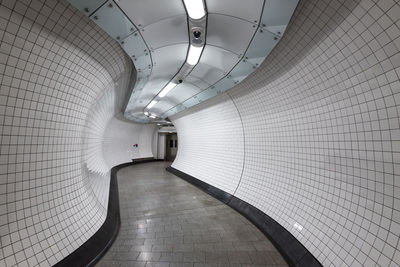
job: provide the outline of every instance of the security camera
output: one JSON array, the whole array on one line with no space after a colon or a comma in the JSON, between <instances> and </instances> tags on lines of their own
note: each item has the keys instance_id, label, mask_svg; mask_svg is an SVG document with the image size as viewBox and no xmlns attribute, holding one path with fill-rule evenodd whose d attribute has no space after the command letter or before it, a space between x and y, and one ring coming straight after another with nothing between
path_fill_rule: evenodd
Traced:
<instances>
[{"instance_id":1,"label":"security camera","mask_svg":"<svg viewBox=\"0 0 400 267\"><path fill-rule=\"evenodd\" d=\"M196 30L192 32L194 33L193 34L194 38L199 39L201 35L201 32Z\"/></svg>"}]
</instances>

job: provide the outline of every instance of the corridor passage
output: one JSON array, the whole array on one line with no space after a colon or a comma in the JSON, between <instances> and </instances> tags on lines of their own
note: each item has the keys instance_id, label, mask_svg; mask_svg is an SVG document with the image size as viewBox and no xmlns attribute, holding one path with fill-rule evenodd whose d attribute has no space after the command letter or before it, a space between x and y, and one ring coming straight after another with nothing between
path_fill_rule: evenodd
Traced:
<instances>
[{"instance_id":1,"label":"corridor passage","mask_svg":"<svg viewBox=\"0 0 400 267\"><path fill-rule=\"evenodd\" d=\"M139 164L121 169L118 173L118 182L122 225L118 237L110 249L96 266L199 266L287 266L284 260L267 238L253 225L234 210L181 179L165 171L169 163L161 162Z\"/></svg>"}]
</instances>

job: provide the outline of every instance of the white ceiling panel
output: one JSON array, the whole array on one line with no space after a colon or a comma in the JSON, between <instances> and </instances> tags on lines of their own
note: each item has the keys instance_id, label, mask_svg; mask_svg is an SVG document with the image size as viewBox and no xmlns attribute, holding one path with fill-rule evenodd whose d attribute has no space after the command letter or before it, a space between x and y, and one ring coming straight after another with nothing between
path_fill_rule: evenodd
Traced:
<instances>
[{"instance_id":1,"label":"white ceiling panel","mask_svg":"<svg viewBox=\"0 0 400 267\"><path fill-rule=\"evenodd\" d=\"M117 3L123 10L127 15L139 28L144 27L155 22L171 17L179 15L185 15L186 17L186 12L182 0L170 0L166 1L160 0L119 0Z\"/></svg>"},{"instance_id":2,"label":"white ceiling panel","mask_svg":"<svg viewBox=\"0 0 400 267\"><path fill-rule=\"evenodd\" d=\"M261 14L263 7L264 0L207 0L206 2L208 14L212 13L223 14L227 15L232 16L246 20L252 23L258 23L260 19Z\"/></svg>"},{"instance_id":3,"label":"white ceiling panel","mask_svg":"<svg viewBox=\"0 0 400 267\"><path fill-rule=\"evenodd\" d=\"M170 44L188 43L189 41L188 32L187 19L186 15L181 15L159 21L155 23L149 25L144 28L141 32L142 36L146 41L148 46L153 50L165 46L172 45Z\"/></svg>"},{"instance_id":4,"label":"white ceiling panel","mask_svg":"<svg viewBox=\"0 0 400 267\"><path fill-rule=\"evenodd\" d=\"M173 76L180 69L182 65L185 61L188 47L187 43L183 44L179 44L167 46L157 49L152 53L153 65L153 72L156 75L166 75L168 74Z\"/></svg>"},{"instance_id":5,"label":"white ceiling panel","mask_svg":"<svg viewBox=\"0 0 400 267\"><path fill-rule=\"evenodd\" d=\"M177 104L175 103L174 103L166 101L161 101L163 102L158 102L152 109L152 113L157 114L155 115L159 116L168 110L172 108Z\"/></svg>"},{"instance_id":6,"label":"white ceiling panel","mask_svg":"<svg viewBox=\"0 0 400 267\"><path fill-rule=\"evenodd\" d=\"M193 96L201 91L199 88L194 85L187 83L184 83L177 85L169 94L160 101L164 101L162 100L167 99L172 100L177 103L180 103Z\"/></svg>"},{"instance_id":7,"label":"white ceiling panel","mask_svg":"<svg viewBox=\"0 0 400 267\"><path fill-rule=\"evenodd\" d=\"M203 90L211 86L207 83L202 80L201 79L190 74L185 78L185 82L187 82L196 85L199 89Z\"/></svg>"},{"instance_id":8,"label":"white ceiling panel","mask_svg":"<svg viewBox=\"0 0 400 267\"><path fill-rule=\"evenodd\" d=\"M228 73L239 60L240 59L237 54L235 54L229 51L222 48L210 45L206 45L201 56L199 63L201 64L205 64L213 68L214 68L218 69L226 74Z\"/></svg>"},{"instance_id":9,"label":"white ceiling panel","mask_svg":"<svg viewBox=\"0 0 400 267\"><path fill-rule=\"evenodd\" d=\"M207 38L206 43L223 48L239 55L243 55L246 50L249 43L253 35L257 28L256 25L243 20L228 16L216 14L209 14L208 18L207 31Z\"/></svg>"},{"instance_id":10,"label":"white ceiling panel","mask_svg":"<svg viewBox=\"0 0 400 267\"><path fill-rule=\"evenodd\" d=\"M78 0L66 0L80 10L82 12L86 14L87 15L89 15L103 4L107 0L84 0L86 1Z\"/></svg>"},{"instance_id":11,"label":"white ceiling panel","mask_svg":"<svg viewBox=\"0 0 400 267\"><path fill-rule=\"evenodd\" d=\"M127 17L125 17L121 10L115 5L114 1L109 0L94 13L89 17L112 37L117 40L121 40L125 38L129 35L136 31L135 27Z\"/></svg>"},{"instance_id":12,"label":"white ceiling panel","mask_svg":"<svg viewBox=\"0 0 400 267\"><path fill-rule=\"evenodd\" d=\"M297 5L298 0L266 0L262 17L261 22L261 26L265 27L287 25Z\"/></svg>"},{"instance_id":13,"label":"white ceiling panel","mask_svg":"<svg viewBox=\"0 0 400 267\"><path fill-rule=\"evenodd\" d=\"M260 28L259 29L256 34L245 55L245 59L253 64L257 66L260 65L265 58L265 56L269 54L277 43L278 43L279 38L275 35L268 31L267 31Z\"/></svg>"},{"instance_id":14,"label":"white ceiling panel","mask_svg":"<svg viewBox=\"0 0 400 267\"><path fill-rule=\"evenodd\" d=\"M209 84L213 84L226 75L226 73L225 73L219 69L204 63L198 63L191 73L192 76L202 79L205 82Z\"/></svg>"}]
</instances>

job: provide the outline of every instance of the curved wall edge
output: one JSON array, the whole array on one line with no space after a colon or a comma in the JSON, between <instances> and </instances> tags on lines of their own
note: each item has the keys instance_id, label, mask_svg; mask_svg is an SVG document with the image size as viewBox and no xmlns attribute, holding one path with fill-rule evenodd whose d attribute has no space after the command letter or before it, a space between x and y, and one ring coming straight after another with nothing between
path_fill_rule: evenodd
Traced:
<instances>
[{"instance_id":1,"label":"curved wall edge","mask_svg":"<svg viewBox=\"0 0 400 267\"><path fill-rule=\"evenodd\" d=\"M203 191L219 200L237 211L244 216L262 231L262 232L275 246L290 266L307 267L315 267L322 266L316 258L289 232L282 226L265 213L248 203L216 187L172 167L167 167L166 170L192 184L203 190Z\"/></svg>"},{"instance_id":2,"label":"curved wall edge","mask_svg":"<svg viewBox=\"0 0 400 267\"><path fill-rule=\"evenodd\" d=\"M94 266L107 251L111 246L118 234L121 225L119 204L118 183L116 174L120 169L134 164L133 162L128 162L116 166L111 169L107 215L105 221L95 234L90 237L87 241L61 261L54 265L55 267L80 266Z\"/></svg>"}]
</instances>

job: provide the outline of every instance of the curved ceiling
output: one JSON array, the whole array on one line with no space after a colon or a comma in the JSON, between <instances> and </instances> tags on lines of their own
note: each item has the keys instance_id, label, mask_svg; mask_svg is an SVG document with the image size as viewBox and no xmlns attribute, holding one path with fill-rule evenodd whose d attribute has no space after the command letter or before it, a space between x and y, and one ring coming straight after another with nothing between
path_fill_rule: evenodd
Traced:
<instances>
[{"instance_id":1,"label":"curved ceiling","mask_svg":"<svg viewBox=\"0 0 400 267\"><path fill-rule=\"evenodd\" d=\"M187 9L183 0L170 0L166 3L162 0L108 0L68 0L88 16L118 42L132 59L137 71L137 78L124 114L129 119L141 122L156 122L199 103L233 87L257 68L281 38L299 0L204 0L206 16L200 19L193 19L188 16ZM198 63L194 65L187 64L188 50L192 44L196 45L196 39L191 35L195 26L205 35L201 39L203 49ZM178 84L164 96L160 98L160 93L170 82Z\"/></svg>"}]
</instances>

